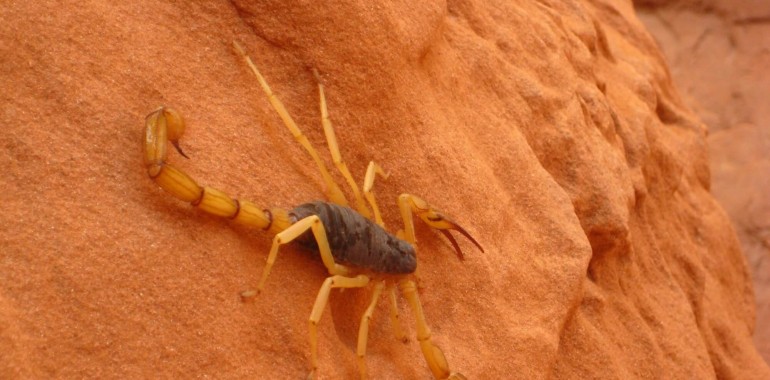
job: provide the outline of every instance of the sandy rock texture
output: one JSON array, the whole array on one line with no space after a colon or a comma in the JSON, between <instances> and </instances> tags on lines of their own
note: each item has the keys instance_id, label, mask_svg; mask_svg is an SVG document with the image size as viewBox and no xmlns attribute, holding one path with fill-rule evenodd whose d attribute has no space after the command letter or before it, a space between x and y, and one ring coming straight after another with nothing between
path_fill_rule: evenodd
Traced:
<instances>
[{"instance_id":1,"label":"sandy rock texture","mask_svg":"<svg viewBox=\"0 0 770 380\"><path fill-rule=\"evenodd\" d=\"M752 343L756 312L751 279L729 218L712 196L705 126L685 105L673 85L661 53L627 1L415 2L303 2L282 0L255 2L12 2L0 7L0 147L0 205L0 378L304 378L308 370L307 317L325 273L323 266L297 247L283 249L264 293L252 302L241 302L239 292L255 286L272 238L205 214L164 194L144 173L141 151L144 116L163 103L183 112L189 128L182 142L190 161L173 154L171 160L203 183L267 206L288 207L323 196L322 183L308 156L297 146L230 45L233 38L242 42L316 148L324 147L312 67L321 72L342 153L359 180L370 159L382 164L392 176L375 184L387 225L394 231L400 222L394 198L403 191L421 195L463 224L485 247L483 255L465 240L466 261L458 261L446 239L422 225L418 230L422 299L435 342L443 348L452 367L471 379L544 378L679 378L768 379L770 371ZM320 325L320 379L356 378L355 338L368 291L335 292ZM385 302L379 303L371 329L367 359L373 379L422 379L431 377L414 338L405 344L393 339ZM401 314L412 321L406 302L400 301Z\"/></svg>"},{"instance_id":2,"label":"sandy rock texture","mask_svg":"<svg viewBox=\"0 0 770 380\"><path fill-rule=\"evenodd\" d=\"M712 174L712 192L731 217L749 265L753 279L757 306L757 322L754 341L765 360L770 362L770 199L767 195L770 188L770 111L766 104L770 96L770 76L766 70L770 65L770 3L763 1L727 1L713 0L693 2L684 1L663 3L645 2L638 4L640 17L660 45L670 65L673 79L683 94L684 101L708 125L710 132L708 140Z\"/></svg>"}]
</instances>

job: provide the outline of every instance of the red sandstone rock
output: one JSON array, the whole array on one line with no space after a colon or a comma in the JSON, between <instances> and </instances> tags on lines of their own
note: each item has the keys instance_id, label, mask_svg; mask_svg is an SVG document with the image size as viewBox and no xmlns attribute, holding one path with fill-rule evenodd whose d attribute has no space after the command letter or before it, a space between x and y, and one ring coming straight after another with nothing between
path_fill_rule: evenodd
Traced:
<instances>
[{"instance_id":1,"label":"red sandstone rock","mask_svg":"<svg viewBox=\"0 0 770 380\"><path fill-rule=\"evenodd\" d=\"M757 306L757 321L753 340L766 361L770 361L770 199L767 195L770 182L770 159L766 156L770 148L770 110L767 106L767 100L770 96L770 79L766 68L770 66L770 3L759 1L714 1L645 6L640 9L640 16L660 44L670 65L673 78L683 92L685 101L709 126L711 133L708 139L713 182L712 191L731 217L752 274Z\"/></svg>"},{"instance_id":2,"label":"red sandstone rock","mask_svg":"<svg viewBox=\"0 0 770 380\"><path fill-rule=\"evenodd\" d=\"M314 80L308 66L321 71L342 152L358 179L371 158L392 173L376 185L389 227L398 226L395 196L404 190L424 196L463 224L487 249L482 255L466 242L467 260L459 263L447 241L425 227L418 230L423 303L436 342L443 347L452 368L476 379L564 377L769 378L770 372L752 344L754 301L746 265L727 217L710 193L705 128L679 100L659 51L626 2L481 4L472 2L383 4L351 3L331 7L284 2L193 5L145 2L88 4L20 3L0 9L2 114L2 218L0 234L0 378L145 378L150 377L299 378L307 374L307 316L325 273L323 267L297 249L284 249L263 294L250 304L241 302L237 293L254 286L272 237L232 226L167 196L147 177L142 167L141 144L144 115L161 104L173 105L187 116L188 132L182 142L191 160L171 159L200 181L265 205L289 207L321 196L321 182L310 161L289 135L229 45L233 38L243 42L315 146L323 147ZM357 374L353 345L365 292L336 292L321 325L321 378L354 378ZM368 361L373 378L426 378L430 376L415 341L402 345L392 338L385 303L380 304L371 328Z\"/></svg>"}]
</instances>

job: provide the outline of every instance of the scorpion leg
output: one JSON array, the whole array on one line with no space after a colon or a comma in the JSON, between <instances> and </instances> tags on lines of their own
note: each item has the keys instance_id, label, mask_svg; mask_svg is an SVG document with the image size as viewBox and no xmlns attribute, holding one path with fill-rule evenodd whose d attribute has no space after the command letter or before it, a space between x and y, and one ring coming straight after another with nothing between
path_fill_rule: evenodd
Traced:
<instances>
[{"instance_id":1,"label":"scorpion leg","mask_svg":"<svg viewBox=\"0 0 770 380\"><path fill-rule=\"evenodd\" d=\"M415 283L410 280L402 280L399 284L402 293L411 306L416 319L417 329L417 336L422 352L435 379L457 379L455 380L465 379L465 377L459 373L450 373L447 361L441 349L431 342L431 332L426 322L423 310L417 292Z\"/></svg>"},{"instance_id":2,"label":"scorpion leg","mask_svg":"<svg viewBox=\"0 0 770 380\"><path fill-rule=\"evenodd\" d=\"M318 369L317 342L317 325L328 302L329 296L332 288L357 288L364 287L369 283L369 279L366 275L361 275L351 278L340 275L333 275L326 279L320 289L313 307L309 320L309 336L311 348L311 371L307 379L315 378L317 367Z\"/></svg>"},{"instance_id":3,"label":"scorpion leg","mask_svg":"<svg viewBox=\"0 0 770 380\"><path fill-rule=\"evenodd\" d=\"M251 202L233 199L223 192L214 188L201 186L191 177L181 170L166 162L168 157L168 150L167 143L171 142L178 151L186 157L180 148L178 142L185 130L185 124L180 114L171 108L161 107L148 115L146 119L144 150L144 159L148 174L160 187L178 199L188 202L206 212L215 215L231 219L247 226L278 232L284 229L290 225L288 214L285 210L279 209L266 210L255 205Z\"/></svg>"},{"instance_id":4,"label":"scorpion leg","mask_svg":"<svg viewBox=\"0 0 770 380\"><path fill-rule=\"evenodd\" d=\"M373 189L375 174L378 174L385 179L389 176L380 166L373 161L370 161L366 172L363 189L364 195L371 206L374 213L375 222L379 225L384 228L384 224L373 192Z\"/></svg>"},{"instance_id":5,"label":"scorpion leg","mask_svg":"<svg viewBox=\"0 0 770 380\"><path fill-rule=\"evenodd\" d=\"M307 138L301 131L282 103L274 94L268 84L244 49L237 42L233 41L233 45L235 49L247 63L253 73L256 77L274 110L278 113L284 124L294 137L310 155L316 163L327 186L327 191L329 199L333 202L341 205L348 206L347 200L337 184L332 178L325 165L312 145Z\"/></svg>"},{"instance_id":6,"label":"scorpion leg","mask_svg":"<svg viewBox=\"0 0 770 380\"><path fill-rule=\"evenodd\" d=\"M336 264L332 255L329 245L324 226L317 215L312 215L298 221L279 233L274 237L269 255L256 291L251 291L243 292L242 296L247 297L261 292L264 288L265 283L273 265L274 265L280 245L286 244L303 234L309 229L312 230L317 243L321 258L329 273L333 275L344 275L348 273L348 269L342 265Z\"/></svg>"},{"instance_id":7,"label":"scorpion leg","mask_svg":"<svg viewBox=\"0 0 770 380\"><path fill-rule=\"evenodd\" d=\"M396 294L396 288L392 285L388 285L387 290L389 294L390 306L390 314L391 324L393 328L396 339L405 343L408 341L405 335L401 326Z\"/></svg>"},{"instance_id":8,"label":"scorpion leg","mask_svg":"<svg viewBox=\"0 0 770 380\"><path fill-rule=\"evenodd\" d=\"M457 242L448 231L455 230L467 238L478 247L481 252L485 252L480 245L472 236L456 223L449 219L422 199L416 196L408 194L401 194L398 198L398 203L405 227L403 232L405 240L413 244L416 242L412 213L416 214L422 220L431 227L437 229L449 239L456 251L459 259L463 260L464 256Z\"/></svg>"},{"instance_id":9,"label":"scorpion leg","mask_svg":"<svg viewBox=\"0 0 770 380\"><path fill-rule=\"evenodd\" d=\"M319 93L319 105L321 113L321 121L327 142L328 147L332 157L333 162L339 171L343 176L349 185L356 199L356 208L358 212L368 218L370 218L371 214L362 197L357 185L350 172L346 164L342 159L334 130L329 117L323 84L317 70L313 69L313 73L318 83Z\"/></svg>"},{"instance_id":10,"label":"scorpion leg","mask_svg":"<svg viewBox=\"0 0 770 380\"><path fill-rule=\"evenodd\" d=\"M378 281L375 286L370 304L363 315L361 321L359 331L357 347L357 353L361 379L363 380L367 378L367 368L365 360L368 339L369 323L372 317L375 308L384 287L384 283L382 281Z\"/></svg>"}]
</instances>

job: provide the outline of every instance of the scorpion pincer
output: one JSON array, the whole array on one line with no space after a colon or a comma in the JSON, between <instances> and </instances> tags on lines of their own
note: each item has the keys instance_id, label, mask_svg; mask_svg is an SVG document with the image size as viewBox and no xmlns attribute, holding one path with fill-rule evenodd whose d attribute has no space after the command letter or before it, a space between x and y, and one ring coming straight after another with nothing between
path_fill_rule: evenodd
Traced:
<instances>
[{"instance_id":1,"label":"scorpion pincer","mask_svg":"<svg viewBox=\"0 0 770 380\"><path fill-rule=\"evenodd\" d=\"M382 291L389 293L390 317L396 338L406 341L400 325L396 297L396 286L410 305L416 320L416 334L424 357L435 379L465 379L460 373L450 371L444 354L431 340L431 336L412 275L417 269L413 215L417 216L429 226L443 233L451 242L461 260L463 255L458 244L448 231L455 231L465 236L483 252L482 248L472 236L421 198L410 194L401 194L397 201L404 226L396 235L386 232L373 190L375 176L388 177L382 168L374 162L369 163L361 191L341 157L327 109L323 86L319 75L314 71L318 83L321 121L333 162L350 187L356 202L353 209L313 147L272 91L253 62L240 45L234 42L235 49L251 69L272 106L294 137L315 162L325 183L329 202L319 201L302 204L291 210L260 207L249 201L235 199L212 187L201 186L189 175L167 162L169 142L184 156L178 142L184 132L185 124L180 114L171 108L162 107L147 115L144 146L144 159L148 174L158 185L173 196L211 214L227 218L246 226L267 231L275 236L256 290L243 292L242 297L251 297L263 290L281 245L295 241L317 252L330 275L321 286L309 319L311 351L311 377L315 377L318 364L317 325L325 308L332 288L362 288L374 283L372 299L361 320L356 351L361 378L368 377L365 359L369 322Z\"/></svg>"}]
</instances>

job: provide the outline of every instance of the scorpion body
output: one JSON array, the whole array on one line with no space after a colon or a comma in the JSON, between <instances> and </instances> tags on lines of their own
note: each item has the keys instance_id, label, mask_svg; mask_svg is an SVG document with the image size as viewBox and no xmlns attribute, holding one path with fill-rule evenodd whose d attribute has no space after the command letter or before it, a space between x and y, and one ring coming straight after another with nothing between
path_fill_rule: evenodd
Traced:
<instances>
[{"instance_id":1,"label":"scorpion body","mask_svg":"<svg viewBox=\"0 0 770 380\"><path fill-rule=\"evenodd\" d=\"M461 260L463 256L459 246L448 230L456 231L465 236L483 252L481 246L462 228L419 197L409 194L400 194L397 204L405 226L394 235L386 231L373 192L375 174L387 179L387 174L373 161L368 166L361 192L342 159L328 114L321 80L317 73L322 124L333 162L350 187L356 200L355 209L348 207L347 200L313 147L272 91L252 61L238 44L234 42L234 47L251 69L274 109L297 141L308 153L315 162L325 183L329 202L318 201L302 204L291 210L260 207L249 201L234 199L216 188L201 186L187 173L167 162L169 141L184 158L178 142L185 130L185 124L179 113L163 106L147 115L144 142L144 159L148 175L163 189L178 199L188 202L205 212L230 219L237 223L275 234L257 289L240 293L246 299L262 292L281 245L295 241L316 251L329 274L319 291L309 319L311 354L311 372L309 378L314 378L318 367L317 326L333 288L364 288L373 283L372 301L362 317L356 349L361 379L368 377L365 358L369 322L382 292L389 292L391 321L396 337L406 341L400 326L396 296L396 287L410 304L416 320L416 334L424 357L435 379L465 379L460 373L450 372L444 353L432 341L414 281L409 277L416 269L416 239L413 219L415 215L428 225L444 234L451 242Z\"/></svg>"},{"instance_id":2,"label":"scorpion body","mask_svg":"<svg viewBox=\"0 0 770 380\"><path fill-rule=\"evenodd\" d=\"M406 274L413 273L416 269L416 255L413 246L407 242L391 234L375 223L350 208L322 201L317 201L300 205L290 211L289 215L293 222L312 215L317 215L325 228L328 241L335 262L387 274ZM317 250L317 243L311 233L307 232L295 240L309 248Z\"/></svg>"}]
</instances>

